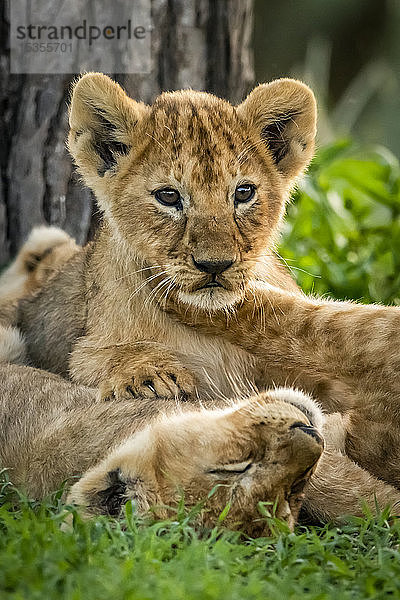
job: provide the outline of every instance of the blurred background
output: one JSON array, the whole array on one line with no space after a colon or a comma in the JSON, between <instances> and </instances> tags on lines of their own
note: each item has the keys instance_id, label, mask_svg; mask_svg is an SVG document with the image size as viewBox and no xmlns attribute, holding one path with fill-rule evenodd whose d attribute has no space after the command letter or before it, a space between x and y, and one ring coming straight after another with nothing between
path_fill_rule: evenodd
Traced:
<instances>
[{"instance_id":1,"label":"blurred background","mask_svg":"<svg viewBox=\"0 0 400 600\"><path fill-rule=\"evenodd\" d=\"M256 79L261 81L289 74L303 79L312 86L319 99L319 140L323 143L329 142L341 135L353 135L361 142L383 144L400 156L400 0L301 0L282 0L278 3L256 0L254 7L255 13L254 40L254 59Z\"/></svg>"},{"instance_id":2,"label":"blurred background","mask_svg":"<svg viewBox=\"0 0 400 600\"><path fill-rule=\"evenodd\" d=\"M238 103L256 83L283 76L294 76L304 80L315 90L319 104L318 153L308 173L299 183L289 207L281 246L277 250L303 289L342 298L400 303L400 178L397 158L400 154L400 0L394 0L243 0L148 0L151 6L152 26L151 74L147 75L113 75L133 97L150 103L160 91L190 87L207 90ZM0 265L6 265L35 224L46 223L61 226L82 243L92 236L100 219L91 194L77 180L65 149L68 92L73 75L17 75L9 73L9 1L1 0L0 93L1 117L0 128Z\"/></svg>"}]
</instances>

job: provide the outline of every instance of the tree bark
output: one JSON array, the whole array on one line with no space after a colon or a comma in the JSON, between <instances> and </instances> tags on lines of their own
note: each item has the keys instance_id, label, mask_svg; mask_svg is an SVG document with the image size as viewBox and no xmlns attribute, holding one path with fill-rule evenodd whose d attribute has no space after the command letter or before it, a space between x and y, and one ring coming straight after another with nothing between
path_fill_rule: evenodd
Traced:
<instances>
[{"instance_id":1,"label":"tree bark","mask_svg":"<svg viewBox=\"0 0 400 600\"><path fill-rule=\"evenodd\" d=\"M0 265L7 263L26 238L33 226L46 223L62 227L81 244L92 236L100 218L91 193L79 182L65 147L67 128L67 103L69 90L73 75L18 75L9 73L8 27L9 23L9 5L4 1L1 5L0 68L0 102L2 118L0 125L1 146L0 153ZM253 20L253 0L150 0L152 16L152 66L150 75L115 75L116 79L134 99L150 102L162 91L189 87L214 93L239 103L253 82L252 28Z\"/></svg>"}]
</instances>

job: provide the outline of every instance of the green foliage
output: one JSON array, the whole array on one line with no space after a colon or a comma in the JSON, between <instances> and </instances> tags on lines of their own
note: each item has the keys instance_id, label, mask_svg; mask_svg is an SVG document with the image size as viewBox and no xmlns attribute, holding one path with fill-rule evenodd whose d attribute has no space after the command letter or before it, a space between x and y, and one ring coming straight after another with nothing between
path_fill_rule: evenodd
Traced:
<instances>
[{"instance_id":1,"label":"green foliage","mask_svg":"<svg viewBox=\"0 0 400 600\"><path fill-rule=\"evenodd\" d=\"M400 303L400 169L397 161L386 149L380 148L363 152L349 141L341 141L319 151L306 176L296 191L288 208L282 244L279 251L301 286L306 292L327 293L338 299L355 299L367 302Z\"/></svg>"}]
</instances>

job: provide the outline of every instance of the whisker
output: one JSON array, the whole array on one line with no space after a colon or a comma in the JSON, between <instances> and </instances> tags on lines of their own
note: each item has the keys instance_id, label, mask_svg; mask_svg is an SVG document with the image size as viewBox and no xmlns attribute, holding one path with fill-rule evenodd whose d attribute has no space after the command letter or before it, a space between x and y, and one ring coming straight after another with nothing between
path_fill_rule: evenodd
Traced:
<instances>
[{"instance_id":1,"label":"whisker","mask_svg":"<svg viewBox=\"0 0 400 600\"><path fill-rule=\"evenodd\" d=\"M146 303L149 303L155 300L156 296L160 291L170 283L171 279L170 277L165 277L162 281L157 284L146 299Z\"/></svg>"},{"instance_id":2,"label":"whisker","mask_svg":"<svg viewBox=\"0 0 400 600\"><path fill-rule=\"evenodd\" d=\"M140 292L146 285L156 278L168 272L166 270L151 276L144 280L141 284L131 295L128 300L128 302L130 302L136 294Z\"/></svg>"},{"instance_id":3,"label":"whisker","mask_svg":"<svg viewBox=\"0 0 400 600\"><path fill-rule=\"evenodd\" d=\"M145 300L145 304L150 304L154 297L162 287L166 286L169 281L170 281L170 277L168 276L166 277L165 277L159 282L156 285L151 291L150 293Z\"/></svg>"},{"instance_id":4,"label":"whisker","mask_svg":"<svg viewBox=\"0 0 400 600\"><path fill-rule=\"evenodd\" d=\"M166 303L168 296L168 295L171 291L175 285L175 283L174 279L171 278L170 284L169 285L165 291L163 293L161 297L158 301L160 304L165 303Z\"/></svg>"},{"instance_id":5,"label":"whisker","mask_svg":"<svg viewBox=\"0 0 400 600\"><path fill-rule=\"evenodd\" d=\"M283 262L290 271L295 270L299 271L316 278L320 278L322 277L318 275L314 275L314 274L309 272L304 269L297 267L293 265L289 265L286 259L280 255L280 254L277 250L273 249L272 248L273 253Z\"/></svg>"},{"instance_id":6,"label":"whisker","mask_svg":"<svg viewBox=\"0 0 400 600\"><path fill-rule=\"evenodd\" d=\"M142 268L132 272L125 274L122 276L114 280L116 282L141 272L149 270L156 268L163 268L168 267L171 265L168 263L161 265L155 265L147 267Z\"/></svg>"}]
</instances>

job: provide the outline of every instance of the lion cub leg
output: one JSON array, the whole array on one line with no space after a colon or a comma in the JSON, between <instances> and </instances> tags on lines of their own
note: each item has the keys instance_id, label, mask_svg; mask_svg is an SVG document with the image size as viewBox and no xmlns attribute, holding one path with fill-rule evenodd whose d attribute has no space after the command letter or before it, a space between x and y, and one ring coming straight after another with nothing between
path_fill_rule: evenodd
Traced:
<instances>
[{"instance_id":1,"label":"lion cub leg","mask_svg":"<svg viewBox=\"0 0 400 600\"><path fill-rule=\"evenodd\" d=\"M173 353L165 346L156 342L141 342L104 347L99 347L85 338L75 346L70 362L70 372L74 381L91 386L99 387L101 398L106 399L116 399L123 400L135 398L175 398L183 402L195 397L196 389L196 378L184 364L184 359Z\"/></svg>"},{"instance_id":2,"label":"lion cub leg","mask_svg":"<svg viewBox=\"0 0 400 600\"><path fill-rule=\"evenodd\" d=\"M347 422L345 444L346 454L356 462L375 476L400 490L400 415L398 398L392 398L383 394L373 403L370 394L365 397L365 405L346 413Z\"/></svg>"},{"instance_id":3,"label":"lion cub leg","mask_svg":"<svg viewBox=\"0 0 400 600\"><path fill-rule=\"evenodd\" d=\"M347 516L363 516L366 508L375 514L377 509L383 509L390 506L393 514L400 515L400 491L392 486L377 478L354 462L347 456L338 452L327 450L323 454L316 471L305 489L305 501L303 505L303 509L306 515L323 522L330 521L338 521Z\"/></svg>"},{"instance_id":4,"label":"lion cub leg","mask_svg":"<svg viewBox=\"0 0 400 600\"><path fill-rule=\"evenodd\" d=\"M348 448L348 437L352 429L350 414L333 413L327 416L323 430L326 445L326 449L319 462L316 471L307 485L305 491L306 496L303 508L306 515L324 522L328 520L336 521L345 516L363 516L365 507L373 513L390 505L394 514L400 514L400 491L382 479L384 467L374 470L368 469L365 458L362 462L357 464L355 455L350 456L346 455ZM369 452L373 457L374 451L374 442L372 431L375 427L376 423L364 421L363 426L359 431L369 448ZM391 449L392 456L388 457L387 464L392 464L400 446L398 444Z\"/></svg>"}]
</instances>

